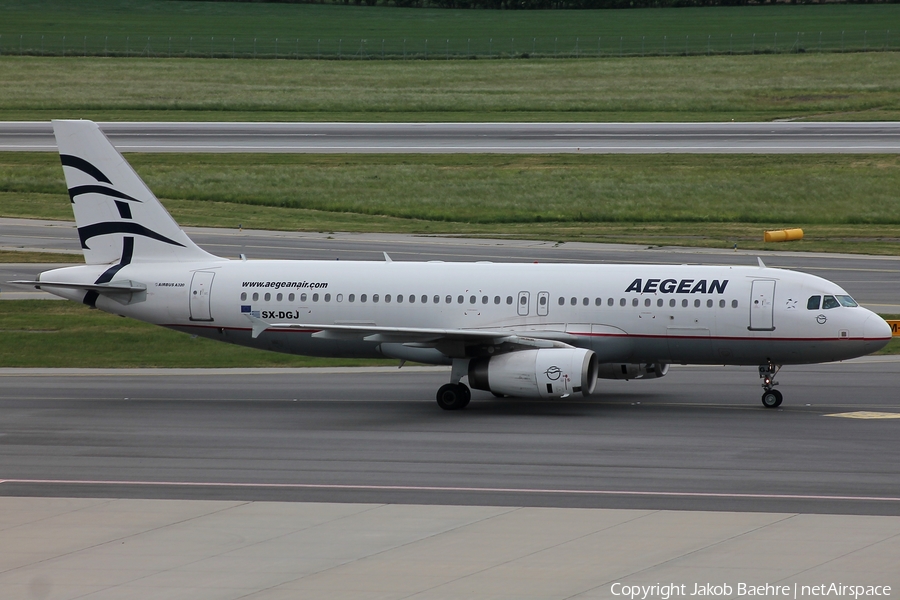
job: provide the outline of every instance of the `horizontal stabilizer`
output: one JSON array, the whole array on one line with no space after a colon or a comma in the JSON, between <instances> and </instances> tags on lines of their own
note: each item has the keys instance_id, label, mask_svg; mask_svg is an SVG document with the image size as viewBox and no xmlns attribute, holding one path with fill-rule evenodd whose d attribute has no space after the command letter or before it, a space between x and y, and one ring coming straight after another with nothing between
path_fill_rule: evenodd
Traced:
<instances>
[{"instance_id":1,"label":"horizontal stabilizer","mask_svg":"<svg viewBox=\"0 0 900 600\"><path fill-rule=\"evenodd\" d=\"M115 281L104 283L94 283L90 284L65 282L56 282L37 280L33 281L25 280L8 281L7 283L21 285L31 285L38 289L45 287L49 287L89 291L93 291L103 294L111 294L134 293L146 291L147 286L141 283L129 280Z\"/></svg>"}]
</instances>

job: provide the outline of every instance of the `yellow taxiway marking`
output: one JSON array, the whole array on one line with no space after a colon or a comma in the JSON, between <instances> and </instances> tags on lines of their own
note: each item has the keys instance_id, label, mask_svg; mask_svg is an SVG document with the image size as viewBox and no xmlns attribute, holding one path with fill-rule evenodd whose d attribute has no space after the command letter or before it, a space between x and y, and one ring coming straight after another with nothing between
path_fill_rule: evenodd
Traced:
<instances>
[{"instance_id":1,"label":"yellow taxiway marking","mask_svg":"<svg viewBox=\"0 0 900 600\"><path fill-rule=\"evenodd\" d=\"M900 413L877 412L869 411L854 411L856 412L839 413L824 415L830 417L838 417L860 419L900 419Z\"/></svg>"}]
</instances>

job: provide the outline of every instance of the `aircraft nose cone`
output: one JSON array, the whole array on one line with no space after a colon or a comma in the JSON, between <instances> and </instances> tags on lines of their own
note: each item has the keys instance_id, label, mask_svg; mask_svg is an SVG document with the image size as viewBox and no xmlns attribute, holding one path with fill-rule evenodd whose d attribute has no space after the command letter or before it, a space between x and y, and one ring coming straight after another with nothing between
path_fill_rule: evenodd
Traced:
<instances>
[{"instance_id":1,"label":"aircraft nose cone","mask_svg":"<svg viewBox=\"0 0 900 600\"><path fill-rule=\"evenodd\" d=\"M864 334L867 350L873 352L884 347L890 341L892 334L892 330L885 320L877 315L873 314L866 319L864 326Z\"/></svg>"}]
</instances>

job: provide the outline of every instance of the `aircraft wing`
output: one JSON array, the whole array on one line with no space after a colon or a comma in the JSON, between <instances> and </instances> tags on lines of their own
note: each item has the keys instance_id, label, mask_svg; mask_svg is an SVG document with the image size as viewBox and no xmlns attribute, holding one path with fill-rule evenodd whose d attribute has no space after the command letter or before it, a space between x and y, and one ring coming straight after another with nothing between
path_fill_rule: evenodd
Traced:
<instances>
[{"instance_id":1,"label":"aircraft wing","mask_svg":"<svg viewBox=\"0 0 900 600\"><path fill-rule=\"evenodd\" d=\"M526 347L571 347L576 338L572 335L559 330L534 330L522 331L506 329L452 329L389 327L377 326L373 324L337 324L333 325L319 324L271 323L245 313L252 325L252 337L256 338L266 330L284 331L297 330L313 331L312 336L319 339L331 339L340 340L359 339L371 342L413 344L420 346L429 346L444 342L482 343L492 345L510 344Z\"/></svg>"}]
</instances>

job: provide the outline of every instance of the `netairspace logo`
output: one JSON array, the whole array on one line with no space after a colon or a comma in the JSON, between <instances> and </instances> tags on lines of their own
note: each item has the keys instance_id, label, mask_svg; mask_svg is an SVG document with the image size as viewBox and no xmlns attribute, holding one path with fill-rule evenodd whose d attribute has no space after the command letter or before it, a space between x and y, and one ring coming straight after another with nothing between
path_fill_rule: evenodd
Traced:
<instances>
[{"instance_id":1,"label":"netairspace logo","mask_svg":"<svg viewBox=\"0 0 900 600\"><path fill-rule=\"evenodd\" d=\"M792 598L796 600L800 598L817 598L834 597L859 599L873 597L891 597L892 587L883 585L848 585L841 583L824 583L816 585L784 584L749 584L741 582L733 585L726 583L708 583L678 584L674 583L645 585L630 585L617 582L612 584L610 591L613 596L629 598L631 600L668 600L679 597L739 597L743 596Z\"/></svg>"}]
</instances>

